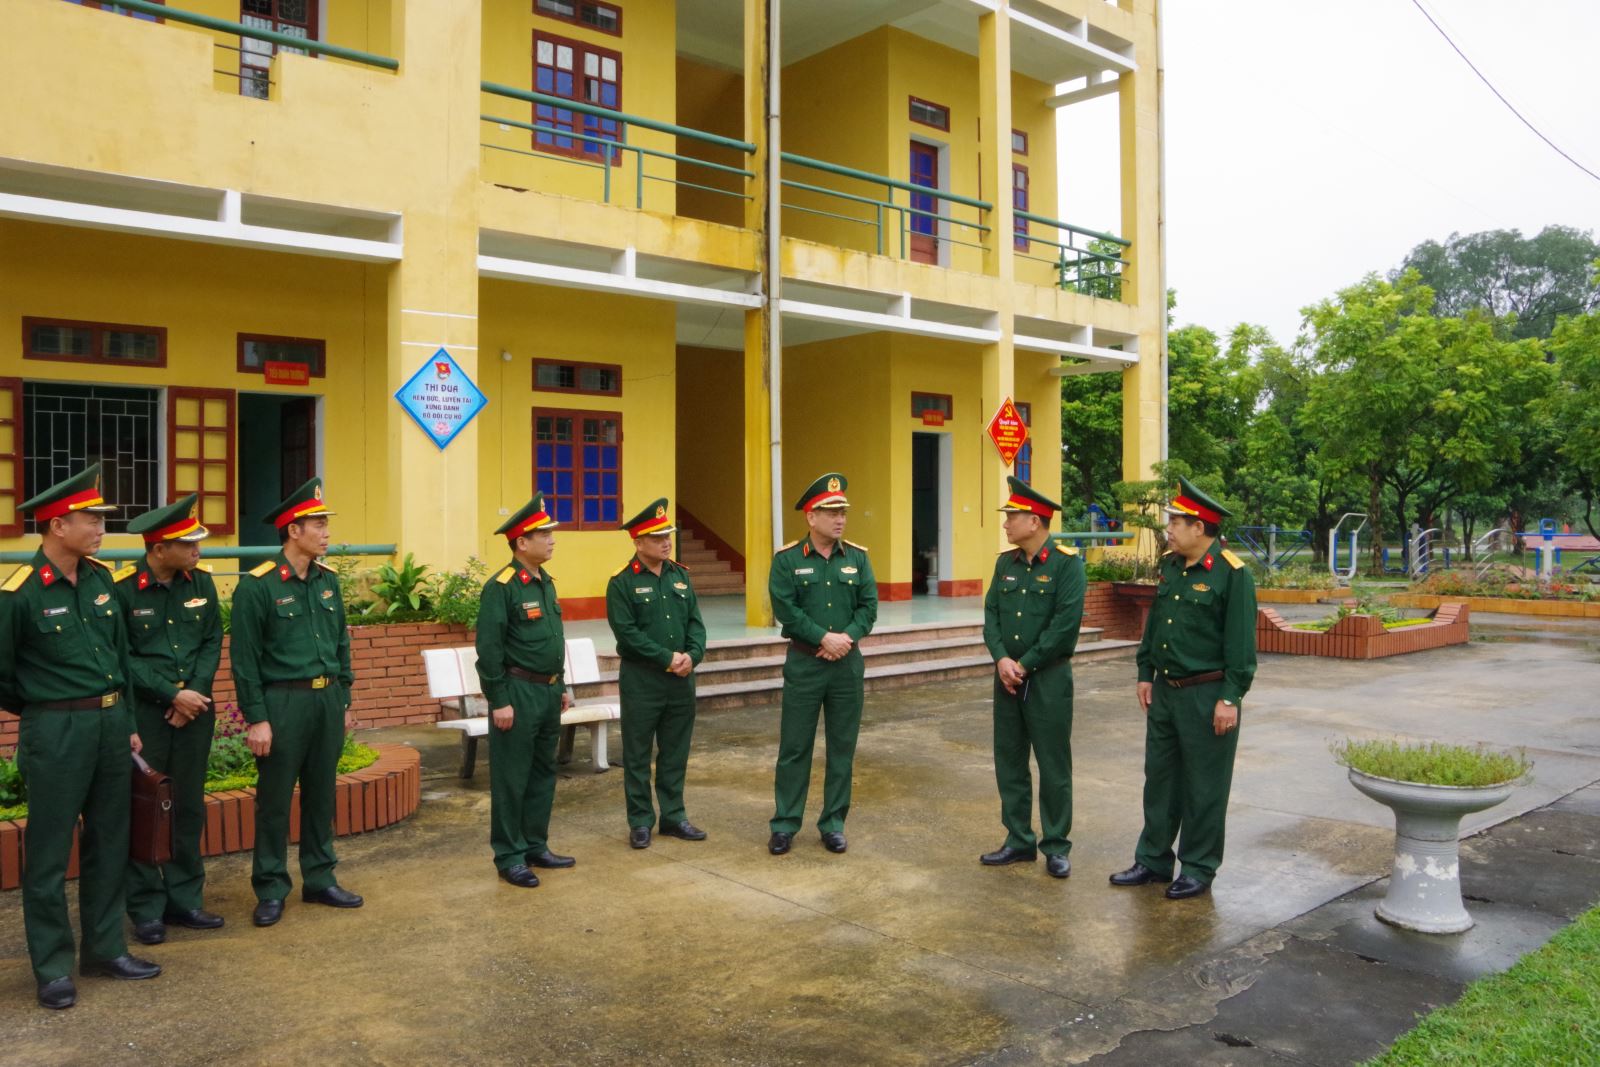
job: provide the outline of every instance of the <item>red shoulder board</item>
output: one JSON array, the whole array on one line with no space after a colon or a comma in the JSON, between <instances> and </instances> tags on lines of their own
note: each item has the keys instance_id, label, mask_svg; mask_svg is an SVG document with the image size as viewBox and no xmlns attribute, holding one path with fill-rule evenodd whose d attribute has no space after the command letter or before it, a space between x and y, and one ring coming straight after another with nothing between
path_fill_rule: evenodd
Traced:
<instances>
[{"instance_id":1,"label":"red shoulder board","mask_svg":"<svg viewBox=\"0 0 1600 1067\"><path fill-rule=\"evenodd\" d=\"M39 574L42 584L47 587L53 584L57 577L51 566L47 564L40 568Z\"/></svg>"},{"instance_id":2,"label":"red shoulder board","mask_svg":"<svg viewBox=\"0 0 1600 1067\"><path fill-rule=\"evenodd\" d=\"M1208 553L1204 557L1202 561L1202 565L1205 570L1209 571L1212 569L1214 561L1212 556Z\"/></svg>"}]
</instances>

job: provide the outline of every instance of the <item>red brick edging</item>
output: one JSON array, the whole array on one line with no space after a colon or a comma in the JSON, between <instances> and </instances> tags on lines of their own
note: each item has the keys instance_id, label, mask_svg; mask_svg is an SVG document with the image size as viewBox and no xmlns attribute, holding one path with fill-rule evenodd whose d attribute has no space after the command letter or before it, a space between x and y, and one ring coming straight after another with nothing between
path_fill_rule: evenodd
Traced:
<instances>
[{"instance_id":1,"label":"red brick edging","mask_svg":"<svg viewBox=\"0 0 1600 1067\"><path fill-rule=\"evenodd\" d=\"M420 753L407 745L380 744L375 746L380 758L367 768L337 778L335 836L345 836L387 827L415 813L420 801ZM254 848L254 789L213 792L206 797L206 825L202 833L202 854L210 857ZM18 888L25 859L23 836L25 820L0 821L0 891ZM289 824L291 842L299 839L299 792L295 792ZM75 837L66 877L73 878L78 875L78 851Z\"/></svg>"},{"instance_id":2,"label":"red brick edging","mask_svg":"<svg viewBox=\"0 0 1600 1067\"><path fill-rule=\"evenodd\" d=\"M1313 604L1329 598L1349 597L1353 591L1348 587L1333 588L1332 587L1303 589L1285 588L1257 588L1256 593L1257 603Z\"/></svg>"},{"instance_id":3,"label":"red brick edging","mask_svg":"<svg viewBox=\"0 0 1600 1067\"><path fill-rule=\"evenodd\" d=\"M1297 629L1288 624L1273 608L1259 608L1257 619L1257 646L1259 652L1323 656L1333 658L1365 660L1421 651L1467 642L1470 608L1464 603L1443 604L1432 613L1430 622L1388 631L1376 615L1348 615L1326 632Z\"/></svg>"}]
</instances>

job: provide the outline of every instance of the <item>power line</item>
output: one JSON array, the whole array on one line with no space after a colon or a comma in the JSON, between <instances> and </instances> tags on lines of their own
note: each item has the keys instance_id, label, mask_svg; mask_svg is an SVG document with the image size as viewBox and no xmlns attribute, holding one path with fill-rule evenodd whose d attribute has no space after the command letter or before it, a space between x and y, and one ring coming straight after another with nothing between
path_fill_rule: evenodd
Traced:
<instances>
[{"instance_id":1,"label":"power line","mask_svg":"<svg viewBox=\"0 0 1600 1067\"><path fill-rule=\"evenodd\" d=\"M1532 132L1558 154L1591 178L1600 181L1600 176L1570 155L1542 132L1511 103L1478 68L1422 4L1421 0L1412 0L1414 5L1479 79L1509 111Z\"/></svg>"}]
</instances>

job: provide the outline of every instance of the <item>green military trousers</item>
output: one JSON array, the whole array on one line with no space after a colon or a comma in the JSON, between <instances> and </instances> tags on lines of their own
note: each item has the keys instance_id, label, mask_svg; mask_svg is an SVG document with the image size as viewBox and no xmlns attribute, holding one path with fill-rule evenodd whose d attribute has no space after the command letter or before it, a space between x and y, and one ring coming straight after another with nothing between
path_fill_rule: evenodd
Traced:
<instances>
[{"instance_id":1,"label":"green military trousers","mask_svg":"<svg viewBox=\"0 0 1600 1067\"><path fill-rule=\"evenodd\" d=\"M297 780L299 784L299 862L303 892L317 893L335 885L336 858L333 845L337 768L344 741L345 688L335 683L318 690L268 684L264 691L267 719L273 729L270 754L257 759L258 781L255 804L256 834L251 882L258 900L283 900L292 886L287 865L290 811Z\"/></svg>"},{"instance_id":2,"label":"green military trousers","mask_svg":"<svg viewBox=\"0 0 1600 1067\"><path fill-rule=\"evenodd\" d=\"M29 812L24 837L25 859L22 892L25 933L34 974L40 984L71 974L75 947L66 898L66 878L73 836L80 814L83 820L79 843L79 898L83 961L105 961L127 954L122 918L129 839L131 778L130 719L125 703L110 708L73 711L23 710L16 758L28 789Z\"/></svg>"},{"instance_id":3,"label":"green military trousers","mask_svg":"<svg viewBox=\"0 0 1600 1067\"><path fill-rule=\"evenodd\" d=\"M854 757L863 706L864 660L857 646L840 660L830 662L791 647L785 661L779 749L775 773L775 812L769 824L772 832L796 833L800 829L808 793L819 712L823 718L826 749L823 804L816 828L823 833L842 831L850 807Z\"/></svg>"},{"instance_id":4,"label":"green military trousers","mask_svg":"<svg viewBox=\"0 0 1600 1067\"><path fill-rule=\"evenodd\" d=\"M1174 861L1173 842L1181 837L1177 853L1184 874L1209 885L1222 861L1225 823L1239 728L1218 736L1213 727L1215 705L1221 694L1221 680L1177 689L1156 681L1153 687L1153 698L1148 712L1145 749L1144 826L1134 855L1137 862L1164 878L1171 877Z\"/></svg>"},{"instance_id":5,"label":"green military trousers","mask_svg":"<svg viewBox=\"0 0 1600 1067\"><path fill-rule=\"evenodd\" d=\"M164 719L166 709L140 700L134 712L143 747L141 754L153 769L166 774L173 779L175 839L171 861L159 867L129 860L127 876L127 914L134 923L162 919L166 914L185 913L202 908L205 872L201 851L201 837L205 822L205 782L216 717L212 712L202 712L182 728L175 728Z\"/></svg>"},{"instance_id":6,"label":"green military trousers","mask_svg":"<svg viewBox=\"0 0 1600 1067\"><path fill-rule=\"evenodd\" d=\"M499 730L491 721L488 731L491 787L490 840L496 868L502 872L548 850L548 830L555 792L561 704L564 687L559 683L543 684L510 676L505 683L514 715L512 728Z\"/></svg>"},{"instance_id":7,"label":"green military trousers","mask_svg":"<svg viewBox=\"0 0 1600 1067\"><path fill-rule=\"evenodd\" d=\"M1039 849L1048 855L1069 854L1072 817L1072 768L1071 737L1074 689L1070 661L1062 661L1031 674L1015 696L1007 692L996 676L994 687L993 738L995 773L1001 800L1001 820L1007 831L1006 846L1017 849ZM1029 765L1030 749L1039 767L1039 803L1041 834L1036 838L1032 828L1033 788Z\"/></svg>"},{"instance_id":8,"label":"green military trousers","mask_svg":"<svg viewBox=\"0 0 1600 1067\"><path fill-rule=\"evenodd\" d=\"M624 659L619 667L624 778L627 817L629 827L653 827L657 814L651 798L651 757L655 756L655 796L662 826L674 826L687 819L683 795L695 715L695 683L692 675L683 679L652 664Z\"/></svg>"}]
</instances>

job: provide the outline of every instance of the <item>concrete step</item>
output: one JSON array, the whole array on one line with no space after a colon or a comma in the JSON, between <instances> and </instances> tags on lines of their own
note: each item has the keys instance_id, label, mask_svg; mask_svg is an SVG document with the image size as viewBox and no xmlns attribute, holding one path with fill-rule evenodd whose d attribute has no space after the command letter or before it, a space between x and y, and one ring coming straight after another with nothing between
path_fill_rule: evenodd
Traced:
<instances>
[{"instance_id":1,"label":"concrete step","mask_svg":"<svg viewBox=\"0 0 1600 1067\"><path fill-rule=\"evenodd\" d=\"M721 572L710 572L696 571L692 576L693 584L697 595L704 596L742 595L745 589L745 579L743 575L730 570Z\"/></svg>"}]
</instances>

